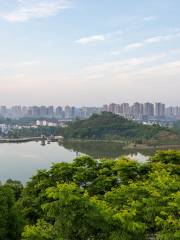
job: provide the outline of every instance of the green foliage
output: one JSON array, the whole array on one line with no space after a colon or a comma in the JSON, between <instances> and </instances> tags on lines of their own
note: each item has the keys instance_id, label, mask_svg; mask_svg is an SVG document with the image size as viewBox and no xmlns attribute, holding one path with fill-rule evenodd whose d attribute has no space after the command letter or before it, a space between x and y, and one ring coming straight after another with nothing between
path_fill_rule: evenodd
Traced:
<instances>
[{"instance_id":1,"label":"green foliage","mask_svg":"<svg viewBox=\"0 0 180 240\"><path fill-rule=\"evenodd\" d=\"M131 180L137 180L142 178L146 176L149 170L150 166L147 165L149 164L144 164L142 165L138 163L138 162L134 160L130 160L126 158L121 158L121 159L116 161L114 168L114 169L119 177L119 178L123 183L127 183Z\"/></svg>"},{"instance_id":2,"label":"green foliage","mask_svg":"<svg viewBox=\"0 0 180 240\"><path fill-rule=\"evenodd\" d=\"M15 240L20 238L20 234L22 230L23 222L21 217L19 214L18 209L15 203L15 199L14 196L13 191L10 187L6 186L0 186L0 240Z\"/></svg>"},{"instance_id":3,"label":"green foliage","mask_svg":"<svg viewBox=\"0 0 180 240\"><path fill-rule=\"evenodd\" d=\"M24 240L44 239L51 240L83 240L87 239L96 240L137 240L152 239L163 240L170 239L175 240L179 239L179 230L180 194L179 190L180 183L179 172L174 170L179 167L179 158L180 152L176 151L164 151L162 152L157 152L153 158L147 163L141 163L125 158L115 160L107 159L95 160L87 156L78 157L71 163L62 163L54 164L49 171L40 171L27 185L24 190L20 201L22 210L29 224L25 228L22 236Z\"/></svg>"},{"instance_id":4,"label":"green foliage","mask_svg":"<svg viewBox=\"0 0 180 240\"><path fill-rule=\"evenodd\" d=\"M64 129L64 135L65 139L89 139L93 140L97 139L110 140L130 140L135 142L139 145L148 140L154 140L157 144L160 139L163 143L167 139L172 141L176 141L179 139L179 135L174 132L174 131L167 128L163 128L157 125L151 126L140 124L134 121L131 121L117 115L108 112L104 112L101 114L95 114L88 119L84 120L78 120L70 124L68 128Z\"/></svg>"},{"instance_id":5,"label":"green foliage","mask_svg":"<svg viewBox=\"0 0 180 240\"><path fill-rule=\"evenodd\" d=\"M24 231L24 233L22 235L22 240L27 240L25 239L34 240L54 240L56 236L53 230L53 226L42 219L39 219L36 225L29 225L25 226ZM60 238L58 239L60 240Z\"/></svg>"},{"instance_id":6,"label":"green foliage","mask_svg":"<svg viewBox=\"0 0 180 240\"><path fill-rule=\"evenodd\" d=\"M37 175L33 176L30 182L28 182L26 186L23 190L22 195L18 202L19 207L21 210L21 212L25 219L28 219L29 223L35 223L37 219L42 218L43 218L43 212L41 206L44 202L46 198L45 195L45 190L52 185L49 178L49 174L44 170L40 170L42 171L38 171Z\"/></svg>"},{"instance_id":7,"label":"green foliage","mask_svg":"<svg viewBox=\"0 0 180 240\"><path fill-rule=\"evenodd\" d=\"M178 164L176 165L180 164L180 151L170 150L166 151L158 151L154 156L153 158L152 156L152 161L157 162L162 162L166 164L172 163L173 164Z\"/></svg>"},{"instance_id":8,"label":"green foliage","mask_svg":"<svg viewBox=\"0 0 180 240\"><path fill-rule=\"evenodd\" d=\"M12 190L14 194L15 200L18 200L20 198L23 188L23 186L21 182L19 181L8 179L4 185L5 186L6 186L12 189Z\"/></svg>"},{"instance_id":9,"label":"green foliage","mask_svg":"<svg viewBox=\"0 0 180 240\"><path fill-rule=\"evenodd\" d=\"M180 176L179 171L180 155L180 151L158 151L147 163L140 163L124 157L115 160L111 159L107 159L95 160L88 156L79 157L75 159L70 163L61 163L53 164L50 170L41 170L28 182L24 188L19 181L8 180L4 185L0 185L0 240L111 240L180 240Z\"/></svg>"},{"instance_id":10,"label":"green foliage","mask_svg":"<svg viewBox=\"0 0 180 240\"><path fill-rule=\"evenodd\" d=\"M47 213L50 217L54 217L55 221L54 227L58 237L59 236L63 239L77 239L82 240L87 239L91 236L92 239L106 239L106 234L107 236L110 229L109 220L109 212L108 208L104 208L104 203L100 202L95 198L90 198L87 192L82 190L76 185L74 183L70 184L65 183L63 184L58 184L57 187L49 188L47 191L47 195L49 199L53 199L51 203L46 203L43 207Z\"/></svg>"}]
</instances>

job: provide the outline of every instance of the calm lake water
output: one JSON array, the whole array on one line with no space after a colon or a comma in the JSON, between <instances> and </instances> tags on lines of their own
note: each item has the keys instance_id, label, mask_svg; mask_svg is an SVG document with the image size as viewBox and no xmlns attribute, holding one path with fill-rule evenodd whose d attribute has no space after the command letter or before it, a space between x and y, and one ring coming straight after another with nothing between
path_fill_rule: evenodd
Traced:
<instances>
[{"instance_id":1,"label":"calm lake water","mask_svg":"<svg viewBox=\"0 0 180 240\"><path fill-rule=\"evenodd\" d=\"M36 174L37 169L47 169L51 167L52 163L61 162L70 162L77 156L84 154L90 155L95 158L107 157L116 158L122 155L125 155L137 160L142 161L146 161L151 153L129 152L123 152L121 148L118 144L92 143L70 143L65 143L64 146L60 145L56 142L43 146L38 142L28 142L30 143L13 144L15 143L7 144L0 144L0 180L3 182L9 178L22 181L24 184L32 175Z\"/></svg>"}]
</instances>

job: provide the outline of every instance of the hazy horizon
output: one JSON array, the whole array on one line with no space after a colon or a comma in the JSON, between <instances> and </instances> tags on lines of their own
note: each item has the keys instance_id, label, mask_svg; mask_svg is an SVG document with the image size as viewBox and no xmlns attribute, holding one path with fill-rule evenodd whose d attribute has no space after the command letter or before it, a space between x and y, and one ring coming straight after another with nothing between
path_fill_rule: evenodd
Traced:
<instances>
[{"instance_id":1,"label":"hazy horizon","mask_svg":"<svg viewBox=\"0 0 180 240\"><path fill-rule=\"evenodd\" d=\"M180 0L157 0L145 1L141 0L133 1L106 0L102 1L93 0L89 1L73 0L0 0L0 27L1 31L0 60L0 105L55 105L100 106L107 103L137 102L162 102L168 105L180 105L180 98L176 92L180 87L180 17L179 12Z\"/></svg>"}]
</instances>

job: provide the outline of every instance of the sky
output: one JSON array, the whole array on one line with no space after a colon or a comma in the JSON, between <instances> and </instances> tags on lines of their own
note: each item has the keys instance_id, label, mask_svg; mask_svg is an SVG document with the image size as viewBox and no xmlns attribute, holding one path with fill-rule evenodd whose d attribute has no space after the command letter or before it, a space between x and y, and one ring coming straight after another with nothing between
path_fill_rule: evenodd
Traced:
<instances>
[{"instance_id":1,"label":"sky","mask_svg":"<svg viewBox=\"0 0 180 240\"><path fill-rule=\"evenodd\" d=\"M180 16L179 12L180 6L180 0L129 0L123 1L117 0L18 0L0 0L0 105L14 105L18 104L25 105L55 105L100 106L104 104L113 102L118 103L127 102L131 103L136 101L145 102L149 101L154 102L160 101L170 105L180 105Z\"/></svg>"}]
</instances>

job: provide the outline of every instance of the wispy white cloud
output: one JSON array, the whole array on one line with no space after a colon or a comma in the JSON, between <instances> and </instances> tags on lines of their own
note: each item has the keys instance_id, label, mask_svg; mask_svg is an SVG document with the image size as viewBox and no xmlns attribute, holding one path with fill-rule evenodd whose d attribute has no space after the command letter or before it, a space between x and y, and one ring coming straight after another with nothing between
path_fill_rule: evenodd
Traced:
<instances>
[{"instance_id":1,"label":"wispy white cloud","mask_svg":"<svg viewBox=\"0 0 180 240\"><path fill-rule=\"evenodd\" d=\"M95 43L102 42L106 40L110 40L113 39L111 40L118 39L123 33L123 31L121 30L118 30L114 31L101 34L94 35L83 37L82 37L79 39L75 41L75 42L83 45Z\"/></svg>"},{"instance_id":2,"label":"wispy white cloud","mask_svg":"<svg viewBox=\"0 0 180 240\"><path fill-rule=\"evenodd\" d=\"M176 33L169 35L160 35L148 38L142 41L138 42L136 42L129 44L121 49L120 50L116 50L110 53L113 55L118 55L124 51L128 51L144 47L150 44L154 44L166 41L170 41L177 38L180 38L180 32L176 32Z\"/></svg>"},{"instance_id":3,"label":"wispy white cloud","mask_svg":"<svg viewBox=\"0 0 180 240\"><path fill-rule=\"evenodd\" d=\"M144 46L144 42L135 42L137 43L133 43L128 45L123 49L126 51L134 49L140 48Z\"/></svg>"},{"instance_id":4,"label":"wispy white cloud","mask_svg":"<svg viewBox=\"0 0 180 240\"><path fill-rule=\"evenodd\" d=\"M105 35L102 34L98 35L97 35L86 37L81 38L75 42L83 45L84 45L92 43L95 43L105 41L106 39Z\"/></svg>"},{"instance_id":5,"label":"wispy white cloud","mask_svg":"<svg viewBox=\"0 0 180 240\"><path fill-rule=\"evenodd\" d=\"M149 38L143 41L145 42L142 43L146 44L157 43L164 41L169 41L176 37L180 37L180 35L178 34L174 34L176 35L169 35L161 36L157 36L150 38Z\"/></svg>"},{"instance_id":6,"label":"wispy white cloud","mask_svg":"<svg viewBox=\"0 0 180 240\"><path fill-rule=\"evenodd\" d=\"M155 16L147 16L142 19L145 21L153 21L157 20L157 17Z\"/></svg>"},{"instance_id":7,"label":"wispy white cloud","mask_svg":"<svg viewBox=\"0 0 180 240\"><path fill-rule=\"evenodd\" d=\"M134 48L138 48L143 47L149 44L159 43L165 41L170 41L178 37L180 37L180 33L174 33L176 34L168 35L161 35L149 38L146 39L141 42L138 42L127 45L124 49L125 50L130 50Z\"/></svg>"},{"instance_id":8,"label":"wispy white cloud","mask_svg":"<svg viewBox=\"0 0 180 240\"><path fill-rule=\"evenodd\" d=\"M68 0L16 0L16 5L15 9L9 12L0 13L0 17L8 21L13 22L22 22L27 21L34 18L39 18L56 15L57 14L61 11L63 10L71 7L70 1Z\"/></svg>"}]
</instances>

